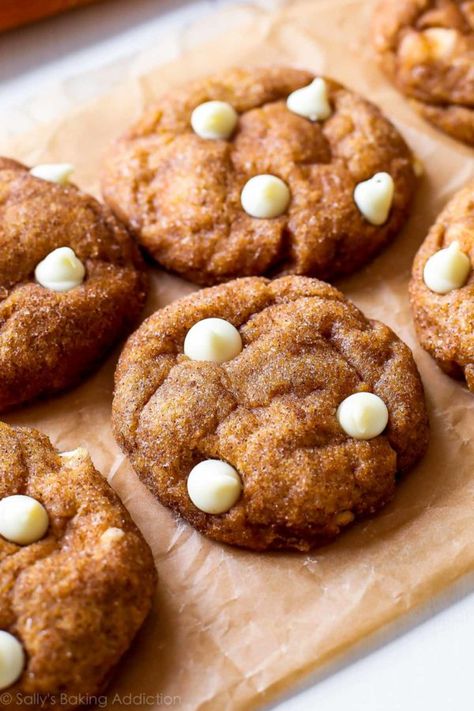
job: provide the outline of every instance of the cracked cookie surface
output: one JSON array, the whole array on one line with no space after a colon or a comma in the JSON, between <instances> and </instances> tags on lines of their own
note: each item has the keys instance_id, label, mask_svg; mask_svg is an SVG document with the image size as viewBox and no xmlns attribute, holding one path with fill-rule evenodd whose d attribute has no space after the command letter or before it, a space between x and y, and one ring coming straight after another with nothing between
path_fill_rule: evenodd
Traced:
<instances>
[{"instance_id":1,"label":"cracked cookie surface","mask_svg":"<svg viewBox=\"0 0 474 711\"><path fill-rule=\"evenodd\" d=\"M74 384L104 356L117 339L133 326L143 306L146 294L146 284L141 257L126 230L108 209L73 185L63 186L33 177L25 166L8 159L0 158L0 411L38 397L59 391ZM58 293L35 282L34 269L51 251L64 246L71 247L87 269L82 285L64 293Z\"/></svg>"},{"instance_id":2,"label":"cracked cookie surface","mask_svg":"<svg viewBox=\"0 0 474 711\"><path fill-rule=\"evenodd\" d=\"M159 264L199 284L213 284L241 276L282 273L309 274L326 280L355 271L374 256L400 229L406 220L415 185L411 153L400 134L373 104L332 80L325 79L332 114L327 119L313 122L287 109L288 94L311 83L313 76L307 72L283 67L236 69L166 93L110 150L106 157L103 178L103 194L107 202ZM292 197L286 214L270 219L256 219L242 210L241 193L246 181L258 174L273 174L287 183ZM355 185L382 171L389 172L395 183L394 199L387 221L379 227L369 223L358 210L353 198ZM229 102L239 114L236 130L229 140L205 140L194 133L190 124L193 108L211 99Z\"/></svg>"},{"instance_id":3,"label":"cracked cookie surface","mask_svg":"<svg viewBox=\"0 0 474 711\"><path fill-rule=\"evenodd\" d=\"M451 136L474 147L474 2L470 0L383 0L377 7L374 17L374 42L383 68L402 92L412 99L417 109L426 119Z\"/></svg>"},{"instance_id":4,"label":"cracked cookie surface","mask_svg":"<svg viewBox=\"0 0 474 711\"><path fill-rule=\"evenodd\" d=\"M19 546L0 537L0 628L15 636L22 643L26 657L26 665L19 681L7 689L14 698L23 695L28 708L35 693L40 695L46 709L74 708L76 704L60 700L60 696L93 695L103 690L111 672L129 646L151 607L156 575L151 551L120 500L106 481L95 469L87 452L82 448L61 455L54 449L46 436L30 428L12 428L0 422L0 454L2 466L0 481L0 499L17 494L33 497L44 506L49 517L49 527L45 536L34 544ZM14 708L24 708L20 702Z\"/></svg>"},{"instance_id":5,"label":"cracked cookie surface","mask_svg":"<svg viewBox=\"0 0 474 711\"><path fill-rule=\"evenodd\" d=\"M409 469L423 455L429 434L422 385L409 348L384 324L369 320L336 289L315 279L291 276L271 281L264 278L244 278L201 291L176 302L150 316L130 338L122 354L116 374L113 420L115 434L138 474L160 501L175 510L202 532L219 541L259 550L274 548L305 550L334 538L353 519L374 512L393 497L397 473ZM209 515L195 507L188 496L186 480L193 466L206 459L221 459L235 468L242 480L242 495L228 513ZM244 349L234 358L222 364L191 360L182 353L186 333L196 322L211 317L225 319L239 330ZM368 441L354 440L343 432L335 414L340 403L353 393L366 390L380 396L388 407L389 423L384 433Z\"/></svg>"},{"instance_id":6,"label":"cracked cookie surface","mask_svg":"<svg viewBox=\"0 0 474 711\"><path fill-rule=\"evenodd\" d=\"M434 357L440 367L451 376L458 378L464 378L470 391L474 391L474 180L454 195L438 217L421 246L414 260L410 291L411 305L418 337L422 346ZM459 243L460 250L469 257L471 265L470 273L464 285L445 294L434 293L426 285L423 278L423 271L428 259L438 251L447 247L455 241Z\"/></svg>"}]
</instances>

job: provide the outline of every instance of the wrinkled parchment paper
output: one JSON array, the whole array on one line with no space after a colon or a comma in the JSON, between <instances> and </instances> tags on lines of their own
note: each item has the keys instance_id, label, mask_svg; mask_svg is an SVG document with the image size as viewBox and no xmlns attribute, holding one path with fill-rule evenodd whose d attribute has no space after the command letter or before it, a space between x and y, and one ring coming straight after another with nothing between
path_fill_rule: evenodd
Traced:
<instances>
[{"instance_id":1,"label":"wrinkled parchment paper","mask_svg":"<svg viewBox=\"0 0 474 711\"><path fill-rule=\"evenodd\" d=\"M443 375L416 343L407 301L407 283L413 254L448 197L474 173L472 151L447 138L422 121L381 75L374 63L369 45L368 21L373 3L369 0L300 0L290 3L271 1L257 7L247 5L226 11L147 52L123 67L124 81L110 93L18 139L0 139L1 151L30 163L49 160L75 162L77 183L83 188L98 193L97 175L104 146L160 91L195 76L237 64L289 63L333 76L382 105L426 166L409 225L394 243L366 269L338 285L370 316L385 321L412 347L424 381L433 431L427 457L400 485L395 500L377 518L357 525L332 545L308 554L251 554L209 542L160 506L139 482L112 439L109 422L113 372L117 354L79 388L59 398L20 410L6 418L9 422L38 426L64 451L84 444L98 467L118 491L152 547L160 579L153 612L109 687L107 708L155 709L167 704L170 696L181 709L253 709L375 630L422 603L474 567L474 397L460 384ZM154 270L148 313L195 288L181 280ZM61 106L65 99L60 91L37 98L35 106L54 116L51 106ZM157 68L166 51L177 59ZM126 695L136 694L132 705Z\"/></svg>"}]
</instances>

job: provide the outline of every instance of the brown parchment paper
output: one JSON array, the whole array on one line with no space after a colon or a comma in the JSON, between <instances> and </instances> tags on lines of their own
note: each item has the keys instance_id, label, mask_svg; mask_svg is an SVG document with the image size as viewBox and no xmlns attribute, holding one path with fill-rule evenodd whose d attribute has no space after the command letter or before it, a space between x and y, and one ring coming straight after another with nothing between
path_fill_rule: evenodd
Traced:
<instances>
[{"instance_id":1,"label":"brown parchment paper","mask_svg":"<svg viewBox=\"0 0 474 711\"><path fill-rule=\"evenodd\" d=\"M474 567L474 399L462 385L444 376L416 343L407 301L407 285L411 261L432 220L450 195L474 173L472 152L427 126L387 82L375 66L369 45L368 21L373 3L369 0L298 0L232 8L169 40L177 60L157 67L163 58L158 47L146 50L123 67L124 80L106 95L16 140L0 135L0 151L30 163L51 160L75 162L77 182L85 189L98 193L97 177L102 149L154 95L180 81L235 64L289 63L330 74L377 102L396 123L427 169L420 185L410 223L396 241L366 269L338 285L369 315L387 322L413 349L425 384L432 426L431 444L425 460L401 482L395 500L378 517L355 526L336 543L308 554L253 554L210 543L159 505L139 482L112 439L109 422L115 354L87 382L64 396L23 409L5 418L10 422L36 426L46 432L61 450L86 445L98 467L118 491L152 547L160 579L153 612L108 689L108 708L158 709L170 696L181 709L252 709L361 640L365 636L422 603ZM155 269L147 311L151 311L194 289L191 285ZM36 98L38 105L64 101L60 91ZM135 694L133 705L126 695Z\"/></svg>"}]
</instances>

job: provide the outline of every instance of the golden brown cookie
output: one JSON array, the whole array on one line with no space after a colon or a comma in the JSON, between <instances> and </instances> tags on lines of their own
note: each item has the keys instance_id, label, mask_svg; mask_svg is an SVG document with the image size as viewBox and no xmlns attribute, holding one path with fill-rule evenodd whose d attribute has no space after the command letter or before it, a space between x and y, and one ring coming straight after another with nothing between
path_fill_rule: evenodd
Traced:
<instances>
[{"instance_id":1,"label":"golden brown cookie","mask_svg":"<svg viewBox=\"0 0 474 711\"><path fill-rule=\"evenodd\" d=\"M258 550L280 548L306 550L331 539L353 520L376 511L393 497L397 473L408 469L424 454L429 434L421 381L409 349L385 324L369 320L334 287L314 279L292 276L270 281L262 277L240 279L190 295L151 315L130 338L121 356L116 374L113 420L115 436L141 478L161 502L178 512L200 531L216 540ZM355 398L363 407L350 408L346 398L365 391L374 402L365 407L367 394ZM201 323L207 318L224 320L205 335ZM218 355L223 362L195 359ZM205 509L221 510L221 514L205 513ZM384 409L389 422L378 417ZM217 459L217 465L199 464ZM341 403L345 402L346 412L341 416Z\"/></svg>"},{"instance_id":2,"label":"golden brown cookie","mask_svg":"<svg viewBox=\"0 0 474 711\"><path fill-rule=\"evenodd\" d=\"M415 185L411 153L400 134L374 105L331 79L319 78L306 95L294 97L289 110L286 99L297 90L310 85L315 77L308 72L282 67L233 69L221 75L199 80L165 94L110 150L105 161L102 190L106 201L158 263L199 284L213 284L240 276L282 273L308 274L329 280L356 270L373 257L399 231L407 217ZM271 175L283 180L289 190L289 205L277 217L263 218L246 212L242 204L243 190L250 179L259 175ZM386 172L394 182L394 194L378 224L372 224L357 206L353 196L357 184ZM202 138L190 124L195 110L210 100L229 102L224 128L233 128L229 111L237 111L235 128L226 139ZM317 109L312 117L295 112L313 103Z\"/></svg>"},{"instance_id":3,"label":"golden brown cookie","mask_svg":"<svg viewBox=\"0 0 474 711\"><path fill-rule=\"evenodd\" d=\"M449 135L474 147L474 3L469 0L381 0L374 14L374 42L383 68L403 93L411 99L420 113L428 120Z\"/></svg>"},{"instance_id":4,"label":"golden brown cookie","mask_svg":"<svg viewBox=\"0 0 474 711\"><path fill-rule=\"evenodd\" d=\"M151 607L156 575L151 551L115 492L95 469L87 452L81 448L61 455L54 449L46 436L30 428L13 428L0 423L0 454L2 465L0 487L0 687L12 697L14 708L70 709L76 707L75 696L95 696L104 688L114 667L130 645ZM12 497L30 497L27 502L42 506L46 513L46 532L33 535L34 541L20 545L10 540L17 539L26 519L31 533L33 517L12 516ZM23 662L15 656L15 641L21 645ZM20 674L17 680L6 686L15 673Z\"/></svg>"},{"instance_id":5,"label":"golden brown cookie","mask_svg":"<svg viewBox=\"0 0 474 711\"><path fill-rule=\"evenodd\" d=\"M422 346L435 358L439 366L452 377L465 378L469 390L474 391L474 182L473 180L450 200L433 225L415 257L410 290L411 303L417 334Z\"/></svg>"},{"instance_id":6,"label":"golden brown cookie","mask_svg":"<svg viewBox=\"0 0 474 711\"><path fill-rule=\"evenodd\" d=\"M0 164L0 374L0 411L37 397L59 391L75 383L103 357L120 336L127 332L135 322L143 306L146 294L146 282L140 255L126 230L108 209L73 185L60 185L32 176L26 167L14 161L2 158ZM85 272L82 283L66 291L56 291L34 280L38 265L55 249L71 247ZM54 289L67 288L71 284L55 283ZM51 276L51 264L40 273Z\"/></svg>"}]
</instances>

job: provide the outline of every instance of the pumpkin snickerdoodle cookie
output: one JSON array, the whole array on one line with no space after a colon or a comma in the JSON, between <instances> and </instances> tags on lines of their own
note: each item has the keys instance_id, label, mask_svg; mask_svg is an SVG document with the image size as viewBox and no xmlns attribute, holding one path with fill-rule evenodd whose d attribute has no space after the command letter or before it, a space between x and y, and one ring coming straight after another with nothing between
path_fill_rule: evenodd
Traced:
<instances>
[{"instance_id":1,"label":"pumpkin snickerdoodle cookie","mask_svg":"<svg viewBox=\"0 0 474 711\"><path fill-rule=\"evenodd\" d=\"M446 133L474 147L474 3L470 0L381 0L374 13L374 42L383 68L403 93L411 99L422 116Z\"/></svg>"},{"instance_id":2,"label":"pumpkin snickerdoodle cookie","mask_svg":"<svg viewBox=\"0 0 474 711\"><path fill-rule=\"evenodd\" d=\"M440 367L451 376L465 379L469 390L474 392L474 181L471 181L450 200L435 222L416 255L410 287L411 304L418 337L422 345L435 359Z\"/></svg>"},{"instance_id":3,"label":"pumpkin snickerdoodle cookie","mask_svg":"<svg viewBox=\"0 0 474 711\"><path fill-rule=\"evenodd\" d=\"M307 274L328 280L355 271L370 259L403 227L416 183L411 153L400 134L373 104L333 80L284 66L230 70L219 76L202 79L167 93L132 126L111 148L105 160L102 191L107 202L159 264L199 284L213 284L241 276L283 273Z\"/></svg>"},{"instance_id":4,"label":"pumpkin snickerdoodle cookie","mask_svg":"<svg viewBox=\"0 0 474 711\"><path fill-rule=\"evenodd\" d=\"M61 454L54 449L46 436L33 429L10 427L0 422L0 455L2 470L0 481L0 687L12 700L11 708L33 708L54 709L72 709L79 703L78 698L91 697L102 692L114 668L131 643L151 607L156 575L151 551L121 502L107 482L95 469L87 452L82 448Z\"/></svg>"},{"instance_id":5,"label":"pumpkin snickerdoodle cookie","mask_svg":"<svg viewBox=\"0 0 474 711\"><path fill-rule=\"evenodd\" d=\"M202 532L219 541L254 549L306 549L330 540L355 519L378 510L393 496L397 474L410 468L423 455L429 434L422 385L409 348L384 324L369 320L336 289L318 280L291 275L271 282L264 278L243 278L190 295L151 315L129 339L117 368L113 414L114 433L138 474L156 496Z\"/></svg>"},{"instance_id":6,"label":"pumpkin snickerdoodle cookie","mask_svg":"<svg viewBox=\"0 0 474 711\"><path fill-rule=\"evenodd\" d=\"M117 339L133 326L143 306L146 294L146 283L140 255L126 230L106 207L65 180L64 166L41 166L29 171L27 167L10 159L0 158L0 410L4 410L42 395L54 393L74 384L103 357Z\"/></svg>"}]
</instances>

